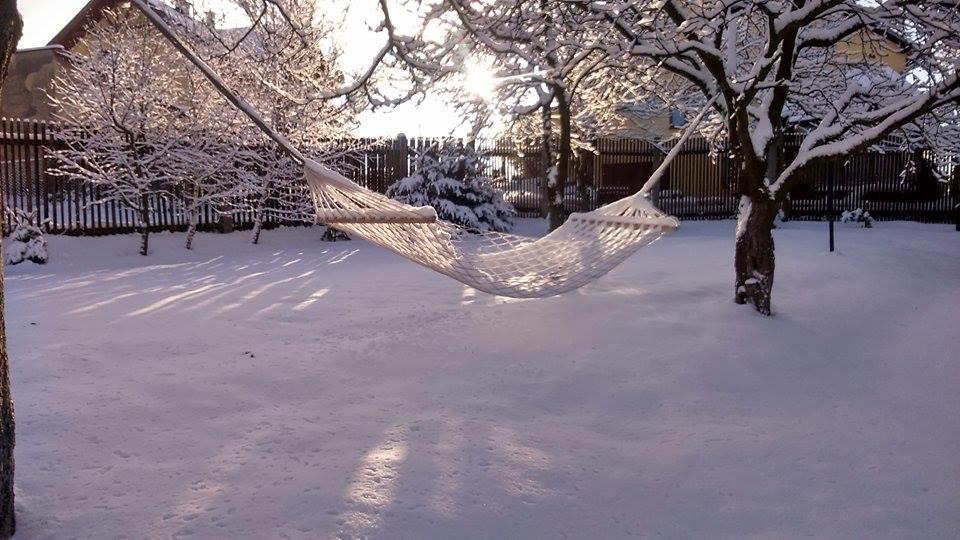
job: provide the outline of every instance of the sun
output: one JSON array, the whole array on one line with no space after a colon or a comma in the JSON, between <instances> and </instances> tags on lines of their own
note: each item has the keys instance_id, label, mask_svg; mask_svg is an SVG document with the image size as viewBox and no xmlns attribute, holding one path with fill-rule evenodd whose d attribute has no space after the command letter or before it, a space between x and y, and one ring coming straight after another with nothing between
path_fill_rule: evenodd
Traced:
<instances>
[{"instance_id":1,"label":"sun","mask_svg":"<svg viewBox=\"0 0 960 540\"><path fill-rule=\"evenodd\" d=\"M492 69L490 66L476 61L469 61L465 64L464 71L465 75L463 85L465 91L485 101L489 101L493 99L497 85L497 81Z\"/></svg>"}]
</instances>

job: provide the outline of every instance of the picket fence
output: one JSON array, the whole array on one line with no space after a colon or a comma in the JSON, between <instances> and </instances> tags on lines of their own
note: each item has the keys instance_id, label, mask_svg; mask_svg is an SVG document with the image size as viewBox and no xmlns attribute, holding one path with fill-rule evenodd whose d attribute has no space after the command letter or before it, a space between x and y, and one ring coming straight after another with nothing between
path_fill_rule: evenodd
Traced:
<instances>
[{"instance_id":1,"label":"picket fence","mask_svg":"<svg viewBox=\"0 0 960 540\"><path fill-rule=\"evenodd\" d=\"M786 217L797 220L820 220L838 216L842 211L862 208L879 220L911 220L927 222L957 222L960 170L949 158L926 151L870 151L852 155L843 160L823 164L807 172L784 206ZM44 122L0 118L0 185L4 207L35 211L49 233L101 235L134 231L137 220L132 211L115 202L98 203L101 188L50 174L54 164L48 152L59 147L55 126ZM682 219L729 219L736 214L738 171L728 151L712 149L706 140L693 138L686 143L655 195L659 208ZM588 210L637 191L663 158L663 149L641 140L602 139L593 142L591 151L579 151L571 163L564 204L569 211ZM544 211L544 163L539 150L497 140L473 142L484 159L489 174L521 217L536 217ZM440 140L427 138L400 138L392 139L360 139L350 142L353 149L342 158L343 168L355 182L383 193L391 183L410 174L415 154ZM173 200L159 196L151 203L155 211L153 227L158 230L185 230L188 221ZM252 227L253 217L250 213L238 213L226 218L213 208L204 208L198 221L201 231ZM783 151L789 156L799 145L799 137L786 137ZM267 227L284 223L277 217L268 217ZM12 220L4 211L4 228L8 231ZM950 182L939 181L938 177L953 178Z\"/></svg>"}]
</instances>

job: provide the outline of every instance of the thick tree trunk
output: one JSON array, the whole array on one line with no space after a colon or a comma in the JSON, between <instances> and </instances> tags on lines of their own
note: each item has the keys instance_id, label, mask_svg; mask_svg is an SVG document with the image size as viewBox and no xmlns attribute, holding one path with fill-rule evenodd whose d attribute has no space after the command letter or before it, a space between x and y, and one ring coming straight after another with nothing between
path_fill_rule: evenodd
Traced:
<instances>
[{"instance_id":1,"label":"thick tree trunk","mask_svg":"<svg viewBox=\"0 0 960 540\"><path fill-rule=\"evenodd\" d=\"M775 128L773 137L767 148L763 159L750 159L743 166L741 178L741 199L738 212L735 249L735 302L739 304L752 303L757 311L766 316L772 315L772 295L775 267L775 251L773 231L782 200L770 192L767 186L779 175L783 154L783 139L781 130ZM743 141L739 146L740 152L752 151L752 141Z\"/></svg>"},{"instance_id":2,"label":"thick tree trunk","mask_svg":"<svg viewBox=\"0 0 960 540\"><path fill-rule=\"evenodd\" d=\"M566 217L564 201L565 190L568 179L571 150L571 123L569 103L563 90L558 88L554 91L558 102L558 109L560 124L559 144L557 160L553 182L548 183L549 217L549 227L551 231L562 225Z\"/></svg>"},{"instance_id":3,"label":"thick tree trunk","mask_svg":"<svg viewBox=\"0 0 960 540\"><path fill-rule=\"evenodd\" d=\"M752 197L742 196L737 222L735 256L735 301L739 304L751 302L758 311L765 315L772 315L771 304L775 265L774 242L772 231L778 208L778 202L764 195Z\"/></svg>"},{"instance_id":4,"label":"thick tree trunk","mask_svg":"<svg viewBox=\"0 0 960 540\"><path fill-rule=\"evenodd\" d=\"M2 265L0 260L0 538L10 538L15 532L16 528L14 494L14 462L15 430L14 407L11 393L4 318L4 289ZM20 38L22 30L22 22L16 7L16 0L0 0L0 89L5 79L10 59ZM2 251L2 238L0 238L0 251Z\"/></svg>"},{"instance_id":5,"label":"thick tree trunk","mask_svg":"<svg viewBox=\"0 0 960 540\"><path fill-rule=\"evenodd\" d=\"M141 238L140 250L139 253L143 256L148 255L149 249L150 217L150 210L148 198L144 194L141 198L139 213L140 214L139 227Z\"/></svg>"},{"instance_id":6,"label":"thick tree trunk","mask_svg":"<svg viewBox=\"0 0 960 540\"><path fill-rule=\"evenodd\" d=\"M550 209L550 196L549 185L554 164L552 148L552 132L551 109L549 106L544 106L541 110L541 162L544 173L544 183L542 187L541 215L545 217L549 217Z\"/></svg>"}]
</instances>

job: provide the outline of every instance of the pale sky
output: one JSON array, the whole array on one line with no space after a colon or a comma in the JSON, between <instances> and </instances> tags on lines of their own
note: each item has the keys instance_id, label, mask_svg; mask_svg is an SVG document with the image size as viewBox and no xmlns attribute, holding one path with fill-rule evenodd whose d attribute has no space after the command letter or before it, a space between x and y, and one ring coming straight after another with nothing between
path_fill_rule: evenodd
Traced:
<instances>
[{"instance_id":1,"label":"pale sky","mask_svg":"<svg viewBox=\"0 0 960 540\"><path fill-rule=\"evenodd\" d=\"M360 126L355 133L360 136L394 136L401 132L411 136L440 136L450 134L458 124L451 109L438 100L429 98L423 105L406 104L389 111L366 112L360 116ZM344 69L348 72L359 72L366 68L373 56L384 43L384 37L371 31L370 26L378 23L377 0L323 0L317 3L330 9L329 16L343 20L338 38L344 51ZM24 20L24 34L18 48L44 46L89 0L20 0L17 5ZM208 0L208 4L216 4L217 0Z\"/></svg>"}]
</instances>

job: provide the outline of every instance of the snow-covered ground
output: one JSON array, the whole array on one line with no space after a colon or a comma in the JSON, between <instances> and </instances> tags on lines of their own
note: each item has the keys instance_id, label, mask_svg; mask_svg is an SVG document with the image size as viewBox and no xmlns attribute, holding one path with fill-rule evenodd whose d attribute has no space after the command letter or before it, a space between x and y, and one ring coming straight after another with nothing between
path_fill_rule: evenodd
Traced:
<instances>
[{"instance_id":1,"label":"snow-covered ground","mask_svg":"<svg viewBox=\"0 0 960 540\"><path fill-rule=\"evenodd\" d=\"M135 237L50 238L50 265L8 267L8 326L17 417L17 496L21 537L386 538L957 538L960 517L960 234L945 226L881 223L875 229L839 228L840 254L826 254L826 225L791 223L778 232L777 317L767 319L731 302L733 222L685 223L680 232L642 251L601 281L567 296L522 302L482 295L363 242L323 244L314 230L268 230L260 247L246 244L247 234L199 235L194 253L180 249L181 235L156 235L149 259L137 256Z\"/></svg>"}]
</instances>

